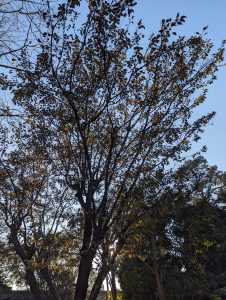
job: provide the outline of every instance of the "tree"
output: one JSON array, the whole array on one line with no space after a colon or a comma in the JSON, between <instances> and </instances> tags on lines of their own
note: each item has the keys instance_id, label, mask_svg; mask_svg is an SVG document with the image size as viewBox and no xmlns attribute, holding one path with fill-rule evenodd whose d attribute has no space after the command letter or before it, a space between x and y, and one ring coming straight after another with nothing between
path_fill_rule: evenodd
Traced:
<instances>
[{"instance_id":1,"label":"tree","mask_svg":"<svg viewBox=\"0 0 226 300\"><path fill-rule=\"evenodd\" d=\"M145 188L144 193L153 200L148 201L142 219L134 225L124 251L124 256L119 269L119 277L125 299L139 298L143 299L147 297L155 299L193 299L198 296L202 299L215 299L220 296L225 287L225 268L224 257L226 252L225 233L222 229L225 225L225 210L219 205L219 197L225 189L225 173L218 171L216 167L210 167L204 158L199 157L187 162L177 170L154 180L160 183L149 182L151 189Z\"/></svg>"},{"instance_id":2,"label":"tree","mask_svg":"<svg viewBox=\"0 0 226 300\"><path fill-rule=\"evenodd\" d=\"M183 234L184 242L181 248L181 256L184 266L184 275L187 285L185 291L186 295L191 297L194 295L199 295L204 298L218 297L222 296L222 292L225 288L225 276L226 276L224 259L226 251L225 244L225 234L222 229L225 225L225 212L221 209L203 201L185 210L186 218L183 223Z\"/></svg>"},{"instance_id":3,"label":"tree","mask_svg":"<svg viewBox=\"0 0 226 300\"><path fill-rule=\"evenodd\" d=\"M7 275L4 268L4 264L2 260L2 254L1 256L2 248L2 243L0 243L0 292L4 291L8 291L12 289L9 286L7 281L8 281Z\"/></svg>"},{"instance_id":4,"label":"tree","mask_svg":"<svg viewBox=\"0 0 226 300\"><path fill-rule=\"evenodd\" d=\"M3 279L0 277L0 292L9 291L11 290L11 288L5 284Z\"/></svg>"},{"instance_id":5,"label":"tree","mask_svg":"<svg viewBox=\"0 0 226 300\"><path fill-rule=\"evenodd\" d=\"M67 189L60 189L60 181L56 182L51 176L51 170L45 163L40 164L38 160L28 159L28 157L24 160L24 154L21 150L20 155L16 152L11 152L8 156L7 167L2 159L0 159L0 169L1 187L0 191L1 201L0 205L1 211L1 215L4 221L4 234L8 236L9 243L13 245L14 250L22 262L25 272L25 277L36 300L37 299L44 299L36 275L38 271L46 283L53 299L60 299L51 277L51 273L55 267L59 266L59 260L65 260L67 251L64 251L64 255L57 256L56 246L59 252L65 247L65 243L69 242L68 232L65 234L64 229L58 225L64 221L64 215L67 211L70 205L70 201ZM69 241L74 244L74 252L76 249L75 239Z\"/></svg>"},{"instance_id":6,"label":"tree","mask_svg":"<svg viewBox=\"0 0 226 300\"><path fill-rule=\"evenodd\" d=\"M67 1L60 3L58 7L49 5L43 16L45 22L37 39L36 53L25 47L21 52L16 65L12 70L16 73L11 82L11 90L14 95L13 104L19 111L20 120L23 130L18 133L16 121L11 130L13 148L28 149L34 158L41 155L41 159L53 167L55 174L71 192L75 210L80 206L83 218L83 237L75 296L76 300L85 299L93 262L100 248L105 249L101 253L101 261L96 280L89 299L96 299L104 279L109 271L109 265L113 265L126 240L128 230L137 214L137 199L133 193L140 181L148 174L154 175L171 160L178 160L182 152L190 149L192 140L198 140L203 128L215 114L211 113L193 122L190 118L195 107L205 100L207 85L212 83L219 64L223 58L223 48L211 56L212 43L204 38L205 33L197 34L189 38L174 36L173 28L183 23L186 17L177 15L175 20L163 20L160 31L149 39L147 49L143 49L143 25L141 21L137 24L137 28L133 34L129 27L133 22L133 9L136 4L134 0L113 1L103 0L89 0L88 5L88 13L85 21L80 28L78 9L81 1ZM109 255L109 248L104 245L115 245L115 251ZM9 106L6 110L9 117L13 115Z\"/></svg>"},{"instance_id":7,"label":"tree","mask_svg":"<svg viewBox=\"0 0 226 300\"><path fill-rule=\"evenodd\" d=\"M138 258L134 258L125 257L120 265L119 273L120 285L122 290L123 296L123 300L130 300L128 299L135 300L135 299L142 300L152 300L157 299L155 285L155 281L151 267L148 267L148 261L143 261L137 257Z\"/></svg>"}]
</instances>

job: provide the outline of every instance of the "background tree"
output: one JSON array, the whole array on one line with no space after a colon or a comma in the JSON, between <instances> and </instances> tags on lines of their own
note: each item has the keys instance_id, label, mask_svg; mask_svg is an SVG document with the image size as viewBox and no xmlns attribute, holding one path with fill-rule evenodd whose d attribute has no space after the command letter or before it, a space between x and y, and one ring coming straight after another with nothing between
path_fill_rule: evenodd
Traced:
<instances>
[{"instance_id":1,"label":"background tree","mask_svg":"<svg viewBox=\"0 0 226 300\"><path fill-rule=\"evenodd\" d=\"M0 244L0 292L4 291L8 291L11 290L10 286L8 285L8 281L6 269L4 263L2 259L2 252L3 246L1 242Z\"/></svg>"},{"instance_id":2,"label":"background tree","mask_svg":"<svg viewBox=\"0 0 226 300\"><path fill-rule=\"evenodd\" d=\"M0 292L10 291L11 289L5 282L5 281L1 275L0 280Z\"/></svg>"},{"instance_id":3,"label":"background tree","mask_svg":"<svg viewBox=\"0 0 226 300\"><path fill-rule=\"evenodd\" d=\"M4 233L8 238L8 242L13 245L14 250L19 257L23 264L26 279L35 298L39 299L43 298L42 292L37 278L38 272L45 282L53 299L60 299L52 279L52 271L64 261L66 266L67 260L66 253L70 252L69 246L74 242L72 251L76 251L78 244L73 240L69 239L68 234L60 223L64 221L64 228L67 222L64 218L70 203L67 189L61 189L59 180L58 182L52 179L50 168L45 164L40 164L38 160L24 158L24 152L12 152L7 157L7 167L1 158L0 163L1 167L0 172L1 180L0 197L1 201L0 205L1 213L5 224L4 229ZM64 255L58 255L62 248L64 248ZM68 243L67 247L67 251L65 249L65 243Z\"/></svg>"},{"instance_id":4,"label":"background tree","mask_svg":"<svg viewBox=\"0 0 226 300\"><path fill-rule=\"evenodd\" d=\"M154 299L193 299L197 297L201 299L215 299L222 296L225 288L225 273L224 258L226 253L225 242L225 231L221 229L225 227L225 212L222 203L219 207L219 197L225 189L225 174L208 165L205 159L199 157L191 161L186 162L183 166L166 178L161 177L160 183L154 185L151 181L150 187L159 186L159 189L145 190L151 199L151 204L146 206L146 212L140 222L134 225L129 241L124 251L125 257L120 265L119 276L124 298L129 299L136 297L143 299L150 296ZM138 291L136 296L132 294L134 290Z\"/></svg>"}]
</instances>

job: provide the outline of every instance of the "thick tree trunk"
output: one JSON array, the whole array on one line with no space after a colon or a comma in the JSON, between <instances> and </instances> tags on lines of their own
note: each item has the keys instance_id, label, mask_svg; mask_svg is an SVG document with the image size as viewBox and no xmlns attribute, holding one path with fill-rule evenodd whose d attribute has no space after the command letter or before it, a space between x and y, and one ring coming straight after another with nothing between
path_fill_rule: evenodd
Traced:
<instances>
[{"instance_id":1,"label":"thick tree trunk","mask_svg":"<svg viewBox=\"0 0 226 300\"><path fill-rule=\"evenodd\" d=\"M39 286L36 279L33 271L28 269L27 268L25 278L27 281L30 287L31 292L35 300L43 300L45 299L43 294L39 288Z\"/></svg>"},{"instance_id":2,"label":"thick tree trunk","mask_svg":"<svg viewBox=\"0 0 226 300\"><path fill-rule=\"evenodd\" d=\"M87 253L82 253L81 256L81 260L80 260L78 276L76 286L74 300L85 300L86 298L87 290L88 288L89 276L92 269L92 264L95 254L93 251L88 250Z\"/></svg>"},{"instance_id":3,"label":"thick tree trunk","mask_svg":"<svg viewBox=\"0 0 226 300\"><path fill-rule=\"evenodd\" d=\"M60 300L60 296L59 296L53 283L52 280L51 276L48 269L46 267L45 269L41 269L40 272L45 281L46 281L50 294L51 295L53 300Z\"/></svg>"}]
</instances>

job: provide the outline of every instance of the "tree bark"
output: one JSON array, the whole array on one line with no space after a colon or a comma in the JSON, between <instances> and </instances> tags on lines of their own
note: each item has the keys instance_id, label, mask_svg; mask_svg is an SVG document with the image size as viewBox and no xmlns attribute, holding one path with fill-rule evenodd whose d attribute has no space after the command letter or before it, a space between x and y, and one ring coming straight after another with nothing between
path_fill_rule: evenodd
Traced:
<instances>
[{"instance_id":1,"label":"tree bark","mask_svg":"<svg viewBox=\"0 0 226 300\"><path fill-rule=\"evenodd\" d=\"M115 268L113 265L111 268L111 292L112 298L113 300L117 300L117 295L116 280L116 275Z\"/></svg>"},{"instance_id":2,"label":"tree bark","mask_svg":"<svg viewBox=\"0 0 226 300\"><path fill-rule=\"evenodd\" d=\"M106 262L102 267L96 279L92 289L90 295L88 299L91 300L96 300L100 292L102 284L107 275L109 271L109 268Z\"/></svg>"},{"instance_id":3,"label":"tree bark","mask_svg":"<svg viewBox=\"0 0 226 300\"><path fill-rule=\"evenodd\" d=\"M50 294L51 295L53 300L61 300L60 296L59 296L53 283L48 269L46 268L42 269L41 268L40 272L45 281L46 281Z\"/></svg>"},{"instance_id":4,"label":"tree bark","mask_svg":"<svg viewBox=\"0 0 226 300\"><path fill-rule=\"evenodd\" d=\"M92 263L95 256L95 255L94 251L88 250L87 249L87 253L82 253L81 256L81 260L80 260L78 276L76 286L74 300L85 300L86 298L87 291L88 287L89 276L92 269Z\"/></svg>"},{"instance_id":5,"label":"tree bark","mask_svg":"<svg viewBox=\"0 0 226 300\"><path fill-rule=\"evenodd\" d=\"M33 271L28 269L26 269L26 273L25 278L27 281L30 287L31 292L35 300L43 300L45 299L43 294L39 288L39 286L36 279Z\"/></svg>"},{"instance_id":6,"label":"tree bark","mask_svg":"<svg viewBox=\"0 0 226 300\"><path fill-rule=\"evenodd\" d=\"M154 263L154 268L157 285L158 291L159 300L163 300L167 299L165 297L165 295L162 283L160 272L157 264Z\"/></svg>"},{"instance_id":7,"label":"tree bark","mask_svg":"<svg viewBox=\"0 0 226 300\"><path fill-rule=\"evenodd\" d=\"M154 270L157 286L159 300L166 300L165 294L162 282L161 274L160 273L158 261L158 251L156 243L156 236L152 236L151 238L152 250L152 254L153 260Z\"/></svg>"},{"instance_id":8,"label":"tree bark","mask_svg":"<svg viewBox=\"0 0 226 300\"><path fill-rule=\"evenodd\" d=\"M115 248L116 248L114 253L112 254L110 260L109 257L109 247L106 248L103 254L102 259L102 266L96 279L94 284L92 288L92 290L88 299L91 300L96 300L97 297L100 292L102 284L107 275L111 269L112 268L114 268L114 265L118 254L122 249L124 245L124 241L125 235L123 235L123 238L120 238Z\"/></svg>"},{"instance_id":9,"label":"tree bark","mask_svg":"<svg viewBox=\"0 0 226 300\"><path fill-rule=\"evenodd\" d=\"M27 264L27 261L33 256L30 254L28 255L24 250L19 241L17 236L17 232L15 228L12 225L11 230L11 243L13 244L15 252L16 252L22 261L25 267L25 279L26 279L31 291L32 295L33 295L35 300L44 300L44 296L42 292L39 287L39 285L34 274L34 271L29 268Z\"/></svg>"}]
</instances>

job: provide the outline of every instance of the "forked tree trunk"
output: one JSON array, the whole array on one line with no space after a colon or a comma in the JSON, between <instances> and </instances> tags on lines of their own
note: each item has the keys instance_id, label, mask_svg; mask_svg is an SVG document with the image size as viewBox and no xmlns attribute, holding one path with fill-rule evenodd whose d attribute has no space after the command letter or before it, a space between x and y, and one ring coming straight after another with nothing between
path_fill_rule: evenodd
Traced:
<instances>
[{"instance_id":1,"label":"forked tree trunk","mask_svg":"<svg viewBox=\"0 0 226 300\"><path fill-rule=\"evenodd\" d=\"M14 247L14 249L22 261L25 267L25 278L30 288L30 290L35 300L44 300L44 296L40 288L35 276L34 271L29 268L27 264L27 261L32 258L32 254L31 253L28 257L28 253L24 251L24 250L19 241L17 235L17 231L12 225L11 230L11 241Z\"/></svg>"},{"instance_id":2,"label":"forked tree trunk","mask_svg":"<svg viewBox=\"0 0 226 300\"><path fill-rule=\"evenodd\" d=\"M90 295L88 299L91 300L96 300L100 292L102 284L107 275L109 271L109 266L108 268L107 264L104 264L101 269L96 279L93 287L91 291Z\"/></svg>"},{"instance_id":3,"label":"forked tree trunk","mask_svg":"<svg viewBox=\"0 0 226 300\"><path fill-rule=\"evenodd\" d=\"M61 300L52 281L52 279L48 269L46 268L42 269L41 268L40 272L43 278L46 282L51 296L53 300Z\"/></svg>"},{"instance_id":4,"label":"forked tree trunk","mask_svg":"<svg viewBox=\"0 0 226 300\"><path fill-rule=\"evenodd\" d=\"M124 244L120 238L119 240L115 248L116 248L114 255L111 256L113 257L109 260L108 254L109 249L104 253L102 262L102 266L96 279L91 291L90 295L88 299L91 300L96 300L100 292L103 282L107 276L112 267L113 269L114 267L115 261L119 252L122 250ZM117 295L116 285L114 288L115 282L111 282L111 287L113 284L113 289L115 289ZM114 290L113 293L114 294L115 294Z\"/></svg>"},{"instance_id":5,"label":"forked tree trunk","mask_svg":"<svg viewBox=\"0 0 226 300\"><path fill-rule=\"evenodd\" d=\"M106 264L104 265L103 265L96 279L93 287L89 297L88 299L91 300L96 300L100 292L103 282L110 270L110 267ZM116 300L117 298L117 292L115 278L115 271L113 270L111 270L111 284L110 282L111 288L111 292L113 300Z\"/></svg>"},{"instance_id":6,"label":"forked tree trunk","mask_svg":"<svg viewBox=\"0 0 226 300\"><path fill-rule=\"evenodd\" d=\"M41 290L40 291L39 286L36 279L33 271L28 269L26 269L25 279L26 279L30 287L30 290L35 300L43 300L45 299L43 294Z\"/></svg>"}]
</instances>

